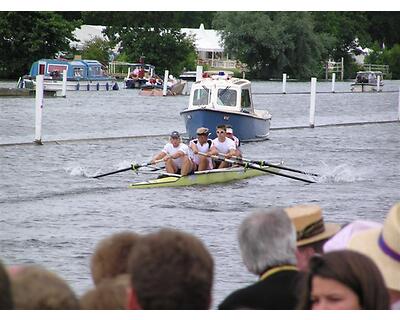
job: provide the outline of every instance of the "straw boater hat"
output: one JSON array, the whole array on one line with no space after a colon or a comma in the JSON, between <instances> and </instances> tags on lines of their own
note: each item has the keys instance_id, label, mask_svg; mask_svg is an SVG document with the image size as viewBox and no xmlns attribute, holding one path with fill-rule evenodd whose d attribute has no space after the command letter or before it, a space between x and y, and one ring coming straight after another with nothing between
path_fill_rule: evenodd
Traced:
<instances>
[{"instance_id":1,"label":"straw boater hat","mask_svg":"<svg viewBox=\"0 0 400 320\"><path fill-rule=\"evenodd\" d=\"M297 246L302 246L320 241L331 237L337 233L341 228L339 224L329 223L324 223L322 213L322 209L317 205L299 205L297 206L289 207L284 209L288 215L294 225L296 229L297 239Z\"/></svg>"},{"instance_id":2,"label":"straw boater hat","mask_svg":"<svg viewBox=\"0 0 400 320\"><path fill-rule=\"evenodd\" d=\"M386 285L389 289L400 291L400 202L392 207L386 218L382 228L376 228L358 233L351 238L347 248L364 254L368 256L376 263L384 278Z\"/></svg>"}]
</instances>

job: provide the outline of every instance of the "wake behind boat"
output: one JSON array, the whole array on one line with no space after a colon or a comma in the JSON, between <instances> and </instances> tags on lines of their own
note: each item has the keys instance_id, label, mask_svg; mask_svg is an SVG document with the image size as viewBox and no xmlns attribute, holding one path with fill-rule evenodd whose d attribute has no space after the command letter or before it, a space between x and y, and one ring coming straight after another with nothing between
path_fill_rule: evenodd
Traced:
<instances>
[{"instance_id":1,"label":"wake behind boat","mask_svg":"<svg viewBox=\"0 0 400 320\"><path fill-rule=\"evenodd\" d=\"M186 130L189 139L195 138L197 128L201 127L214 128L218 125L223 124L229 124L234 128L235 134L241 141L256 141L268 139L271 119L271 116L267 110L256 110L253 105L251 90L251 82L245 79L231 78L227 75L221 73L218 75L214 75L210 77L204 77L192 85L191 90L188 108L180 113L185 122ZM215 138L215 134L212 129L210 138Z\"/></svg>"},{"instance_id":2,"label":"wake behind boat","mask_svg":"<svg viewBox=\"0 0 400 320\"><path fill-rule=\"evenodd\" d=\"M225 183L233 181L240 180L263 175L270 174L269 172L259 170L251 168L239 167L234 166L228 168L207 170L203 171L197 171L193 174L186 176L184 176L177 174L164 173L155 179L130 184L128 188L139 189L164 187L181 187L199 185L207 185L219 183ZM264 168L277 173L279 169L266 166L260 166L260 168Z\"/></svg>"}]
</instances>

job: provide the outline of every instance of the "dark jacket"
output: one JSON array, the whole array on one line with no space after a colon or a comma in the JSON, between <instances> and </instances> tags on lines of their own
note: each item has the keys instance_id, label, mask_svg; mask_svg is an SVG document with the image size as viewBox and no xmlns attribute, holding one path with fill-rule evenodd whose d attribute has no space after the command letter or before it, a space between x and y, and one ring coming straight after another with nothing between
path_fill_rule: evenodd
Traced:
<instances>
[{"instance_id":1,"label":"dark jacket","mask_svg":"<svg viewBox=\"0 0 400 320\"><path fill-rule=\"evenodd\" d=\"M283 270L272 274L266 278L246 287L235 291L228 296L218 307L218 309L232 310L233 309L248 309L271 310L292 310L296 308L297 302L297 295L296 288L300 275L297 270Z\"/></svg>"}]
</instances>

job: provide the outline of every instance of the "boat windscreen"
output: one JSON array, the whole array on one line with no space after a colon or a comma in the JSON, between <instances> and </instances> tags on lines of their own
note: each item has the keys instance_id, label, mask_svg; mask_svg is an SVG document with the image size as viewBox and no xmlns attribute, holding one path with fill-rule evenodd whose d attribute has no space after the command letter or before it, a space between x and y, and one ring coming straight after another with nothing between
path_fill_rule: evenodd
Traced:
<instances>
[{"instance_id":1,"label":"boat windscreen","mask_svg":"<svg viewBox=\"0 0 400 320\"><path fill-rule=\"evenodd\" d=\"M236 106L237 102L237 91L232 89L231 90L229 86L223 89L218 89L217 101L218 105L227 106Z\"/></svg>"},{"instance_id":2,"label":"boat windscreen","mask_svg":"<svg viewBox=\"0 0 400 320\"><path fill-rule=\"evenodd\" d=\"M203 86L204 87L195 89L193 96L193 105L208 105L210 102L210 89Z\"/></svg>"}]
</instances>

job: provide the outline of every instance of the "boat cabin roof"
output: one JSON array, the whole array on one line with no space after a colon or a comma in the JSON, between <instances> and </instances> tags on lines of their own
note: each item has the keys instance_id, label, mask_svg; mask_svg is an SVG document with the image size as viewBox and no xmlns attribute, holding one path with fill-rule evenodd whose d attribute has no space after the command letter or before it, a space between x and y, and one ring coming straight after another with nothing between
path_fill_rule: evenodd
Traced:
<instances>
[{"instance_id":1,"label":"boat cabin roof","mask_svg":"<svg viewBox=\"0 0 400 320\"><path fill-rule=\"evenodd\" d=\"M372 74L377 75L381 75L382 77L383 73L380 71L359 71L358 70L357 75L365 75L363 74L367 75Z\"/></svg>"},{"instance_id":2,"label":"boat cabin roof","mask_svg":"<svg viewBox=\"0 0 400 320\"><path fill-rule=\"evenodd\" d=\"M222 110L253 113L254 109L252 104L251 89L251 82L246 79L231 78L226 75L215 75L209 77L203 78L199 81L193 83L191 90L191 93L189 105L189 109L204 108L204 107Z\"/></svg>"}]
</instances>

